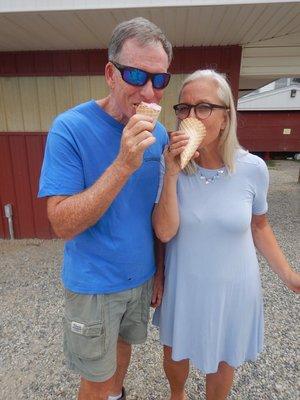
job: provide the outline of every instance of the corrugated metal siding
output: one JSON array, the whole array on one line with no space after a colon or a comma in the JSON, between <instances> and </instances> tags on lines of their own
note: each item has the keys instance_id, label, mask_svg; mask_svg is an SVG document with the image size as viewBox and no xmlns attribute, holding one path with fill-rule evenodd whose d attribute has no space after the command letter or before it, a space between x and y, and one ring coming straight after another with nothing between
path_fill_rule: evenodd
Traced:
<instances>
[{"instance_id":1,"label":"corrugated metal siding","mask_svg":"<svg viewBox=\"0 0 300 400\"><path fill-rule=\"evenodd\" d=\"M103 74L106 62L107 62L107 50L72 50L68 51L34 51L20 52L0 52L0 76L39 76L72 75L94 75Z\"/></svg>"},{"instance_id":2,"label":"corrugated metal siding","mask_svg":"<svg viewBox=\"0 0 300 400\"><path fill-rule=\"evenodd\" d=\"M266 152L300 152L300 111L290 111L292 112L280 111L273 112L265 111L258 112L252 111L240 111L238 114L238 136L241 144L247 149L251 151ZM291 134L283 134L283 129L291 129Z\"/></svg>"},{"instance_id":3,"label":"corrugated metal siding","mask_svg":"<svg viewBox=\"0 0 300 400\"><path fill-rule=\"evenodd\" d=\"M46 201L37 199L38 183L46 138L46 134L36 133L0 133L0 180L1 194L0 201L1 207L0 236L8 239L8 227L6 218L4 216L4 204L12 204L13 212L14 229L16 238L50 238L54 236L46 216Z\"/></svg>"},{"instance_id":4,"label":"corrugated metal siding","mask_svg":"<svg viewBox=\"0 0 300 400\"><path fill-rule=\"evenodd\" d=\"M0 52L0 76L10 77L21 76L73 76L104 75L105 66L108 59L107 54L107 50L71 50L67 51L52 51ZM189 73L199 68L209 67L213 67L223 71L230 72L231 68L240 67L242 47L237 45L226 45L222 46L204 46L182 47L173 47L173 54L174 56L170 68L171 73ZM173 22L171 26L175 26Z\"/></svg>"},{"instance_id":5,"label":"corrugated metal siding","mask_svg":"<svg viewBox=\"0 0 300 400\"><path fill-rule=\"evenodd\" d=\"M5 132L35 132L48 131L54 117L58 114L75 105L90 99L104 97L108 91L103 76L65 76L61 77L20 77L0 78L0 131Z\"/></svg>"}]
</instances>

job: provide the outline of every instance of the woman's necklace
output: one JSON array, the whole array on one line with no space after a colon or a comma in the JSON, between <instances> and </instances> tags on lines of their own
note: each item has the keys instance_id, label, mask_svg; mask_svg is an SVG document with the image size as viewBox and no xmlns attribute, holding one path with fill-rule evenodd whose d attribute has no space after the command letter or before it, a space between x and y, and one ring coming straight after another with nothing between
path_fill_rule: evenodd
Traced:
<instances>
[{"instance_id":1,"label":"woman's necklace","mask_svg":"<svg viewBox=\"0 0 300 400\"><path fill-rule=\"evenodd\" d=\"M200 179L205 181L205 184L215 183L223 174L224 176L225 168L226 167L222 167L222 168L217 170L217 171L214 175L210 177L206 177L203 173L199 167Z\"/></svg>"}]
</instances>

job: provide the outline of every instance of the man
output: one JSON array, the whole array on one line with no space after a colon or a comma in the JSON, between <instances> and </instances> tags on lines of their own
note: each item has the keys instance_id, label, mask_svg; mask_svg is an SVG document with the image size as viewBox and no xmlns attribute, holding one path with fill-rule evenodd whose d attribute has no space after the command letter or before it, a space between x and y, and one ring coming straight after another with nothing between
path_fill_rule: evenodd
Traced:
<instances>
[{"instance_id":1,"label":"man","mask_svg":"<svg viewBox=\"0 0 300 400\"><path fill-rule=\"evenodd\" d=\"M153 293L152 291L155 268L151 215L157 192L159 178L160 158L167 141L166 131L160 123L154 124L152 117L136 114L136 108L142 102L159 103L171 76L167 72L172 56L172 47L158 27L143 18L137 18L122 23L114 30L109 47L109 60L105 69L105 76L110 92L107 97L97 101L90 101L67 111L56 118L49 133L41 176L39 197L47 196L48 217L56 234L67 241L65 245L62 278L65 289L64 350L70 368L81 374L81 381L78 400L109 400L126 399L123 382L130 361L131 344L142 343L146 340L149 309L152 295L152 304L158 305L161 299L163 274L161 270L156 270Z\"/></svg>"}]
</instances>

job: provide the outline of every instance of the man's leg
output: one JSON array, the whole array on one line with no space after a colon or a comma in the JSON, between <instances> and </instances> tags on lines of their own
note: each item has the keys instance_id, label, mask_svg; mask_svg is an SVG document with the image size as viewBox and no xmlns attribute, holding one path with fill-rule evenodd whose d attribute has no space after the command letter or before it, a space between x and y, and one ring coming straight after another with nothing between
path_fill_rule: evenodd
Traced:
<instances>
[{"instance_id":1,"label":"man's leg","mask_svg":"<svg viewBox=\"0 0 300 400\"><path fill-rule=\"evenodd\" d=\"M164 369L170 386L171 394L170 400L186 400L187 398L185 394L185 384L188 377L189 371L189 360L176 361L172 360L171 356L172 352L172 348L168 346L164 346Z\"/></svg>"},{"instance_id":2,"label":"man's leg","mask_svg":"<svg viewBox=\"0 0 300 400\"><path fill-rule=\"evenodd\" d=\"M114 378L115 378L112 390L110 396L119 395L122 391L123 382L130 362L131 354L131 344L141 344L145 342L147 337L147 327L149 316L150 306L152 294L153 280L151 277L147 282L140 286L130 290L130 301L127 302L126 311L123 316L120 325L119 335L117 347L117 369Z\"/></svg>"},{"instance_id":3,"label":"man's leg","mask_svg":"<svg viewBox=\"0 0 300 400\"><path fill-rule=\"evenodd\" d=\"M116 396L123 392L122 391L123 384L127 371L130 362L131 354L131 344L126 342L119 336L117 347L117 368L116 372L113 377L113 381L110 394L112 396Z\"/></svg>"},{"instance_id":4,"label":"man's leg","mask_svg":"<svg viewBox=\"0 0 300 400\"><path fill-rule=\"evenodd\" d=\"M64 350L70 369L74 370L82 376L78 397L78 400L107 400L114 387L114 375L117 369L118 355L118 340L120 323L126 311L127 305L131 298L131 290L107 295L84 295L73 293L66 291L66 308L64 328L65 328L64 343ZM121 350L120 362L123 366L129 362L130 358L130 351L126 350L124 356Z\"/></svg>"},{"instance_id":5,"label":"man's leg","mask_svg":"<svg viewBox=\"0 0 300 400\"><path fill-rule=\"evenodd\" d=\"M113 383L113 377L108 380L104 382L95 382L89 381L81 377L81 381L78 396L78 400L107 400Z\"/></svg>"},{"instance_id":6,"label":"man's leg","mask_svg":"<svg viewBox=\"0 0 300 400\"><path fill-rule=\"evenodd\" d=\"M226 362L220 362L218 367L218 371L216 373L208 374L206 376L206 400L226 400L232 386L234 374L234 368L230 367Z\"/></svg>"}]
</instances>

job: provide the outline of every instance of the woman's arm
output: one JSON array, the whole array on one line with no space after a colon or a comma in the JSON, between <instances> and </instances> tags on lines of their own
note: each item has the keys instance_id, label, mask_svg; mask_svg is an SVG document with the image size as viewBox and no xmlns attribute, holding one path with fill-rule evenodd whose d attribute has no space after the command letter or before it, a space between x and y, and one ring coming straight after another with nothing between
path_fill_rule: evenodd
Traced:
<instances>
[{"instance_id":1,"label":"woman's arm","mask_svg":"<svg viewBox=\"0 0 300 400\"><path fill-rule=\"evenodd\" d=\"M151 302L151 306L155 308L159 306L161 303L163 294L164 284L164 265L165 247L164 243L162 243L156 236L154 237L156 268L157 266L156 272L154 276L153 288L153 292Z\"/></svg>"},{"instance_id":2,"label":"woman's arm","mask_svg":"<svg viewBox=\"0 0 300 400\"><path fill-rule=\"evenodd\" d=\"M168 242L177 232L179 225L179 214L177 198L177 186L178 174L175 175L169 174L167 170L164 176L163 186L160 198L159 203L155 205L152 218L153 222L153 226L157 237L163 242Z\"/></svg>"},{"instance_id":3,"label":"woman's arm","mask_svg":"<svg viewBox=\"0 0 300 400\"><path fill-rule=\"evenodd\" d=\"M170 145L164 152L165 170L162 189L159 201L154 208L152 219L154 229L157 237L163 242L167 242L173 238L177 232L179 225L179 214L177 198L177 182L180 169L178 161L178 156L184 149L188 141L188 136L182 132L174 132L170 134Z\"/></svg>"},{"instance_id":4,"label":"woman's arm","mask_svg":"<svg viewBox=\"0 0 300 400\"><path fill-rule=\"evenodd\" d=\"M251 225L254 243L259 252L265 257L272 270L277 274L287 287L297 293L300 293L300 274L293 270L288 263L279 246L267 218L266 214L262 215L253 215Z\"/></svg>"}]
</instances>

